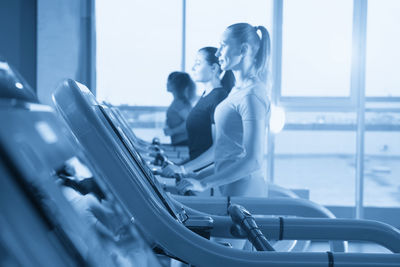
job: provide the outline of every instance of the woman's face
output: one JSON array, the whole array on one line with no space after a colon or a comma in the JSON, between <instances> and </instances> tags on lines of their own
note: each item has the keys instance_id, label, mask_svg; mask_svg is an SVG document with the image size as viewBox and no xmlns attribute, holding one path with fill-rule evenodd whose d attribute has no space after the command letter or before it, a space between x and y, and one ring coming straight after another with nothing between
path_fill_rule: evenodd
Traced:
<instances>
[{"instance_id":1,"label":"woman's face","mask_svg":"<svg viewBox=\"0 0 400 267\"><path fill-rule=\"evenodd\" d=\"M170 82L167 82L167 92L173 92L175 88L174 89L174 85Z\"/></svg>"},{"instance_id":2,"label":"woman's face","mask_svg":"<svg viewBox=\"0 0 400 267\"><path fill-rule=\"evenodd\" d=\"M214 74L213 66L209 64L206 60L206 58L204 52L199 51L201 52L198 52L196 57L195 62L192 68L193 80L196 82L206 82L211 81Z\"/></svg>"},{"instance_id":3,"label":"woman's face","mask_svg":"<svg viewBox=\"0 0 400 267\"><path fill-rule=\"evenodd\" d=\"M218 57L220 65L222 70L226 71L227 70L234 70L240 62L242 57L240 46L230 35L230 31L226 30L223 34L220 42L220 46L216 53L217 58Z\"/></svg>"}]
</instances>

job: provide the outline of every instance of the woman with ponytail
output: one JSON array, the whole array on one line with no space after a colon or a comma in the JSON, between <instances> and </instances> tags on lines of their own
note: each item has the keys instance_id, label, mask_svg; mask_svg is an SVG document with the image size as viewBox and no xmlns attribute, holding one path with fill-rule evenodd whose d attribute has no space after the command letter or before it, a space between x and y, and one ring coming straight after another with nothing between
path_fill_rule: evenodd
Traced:
<instances>
[{"instance_id":1,"label":"woman with ponytail","mask_svg":"<svg viewBox=\"0 0 400 267\"><path fill-rule=\"evenodd\" d=\"M267 187L263 162L266 137L266 130L270 114L270 102L268 97L266 85L268 60L270 55L270 37L265 27L261 26L254 27L246 23L240 23L229 26L224 32L220 43L220 47L216 53L222 70L234 72L235 84L227 98L218 105L215 111L216 138L212 147L207 151L194 160L183 165L181 169L183 173L189 173L214 161L214 173L205 177L202 172L193 178L182 179L177 185L178 191L183 192L188 190L197 191L203 191L212 187L219 187L221 194L225 196L245 196L260 197L267 196Z\"/></svg>"}]
</instances>

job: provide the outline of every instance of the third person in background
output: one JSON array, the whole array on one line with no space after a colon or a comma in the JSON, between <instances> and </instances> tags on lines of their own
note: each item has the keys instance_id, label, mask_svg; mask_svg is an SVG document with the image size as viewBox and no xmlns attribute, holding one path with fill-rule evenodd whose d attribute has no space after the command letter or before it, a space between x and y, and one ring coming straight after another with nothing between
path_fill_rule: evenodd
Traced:
<instances>
[{"instance_id":1,"label":"third person in background","mask_svg":"<svg viewBox=\"0 0 400 267\"><path fill-rule=\"evenodd\" d=\"M188 139L186 128L186 122L188 115L192 108L192 102L195 97L196 88L194 83L188 74L184 72L173 72L168 76L167 83L167 91L173 93L173 100L167 110L166 119L166 126L164 129L164 134L171 137L171 144L176 146L180 146L187 145Z\"/></svg>"}]
</instances>

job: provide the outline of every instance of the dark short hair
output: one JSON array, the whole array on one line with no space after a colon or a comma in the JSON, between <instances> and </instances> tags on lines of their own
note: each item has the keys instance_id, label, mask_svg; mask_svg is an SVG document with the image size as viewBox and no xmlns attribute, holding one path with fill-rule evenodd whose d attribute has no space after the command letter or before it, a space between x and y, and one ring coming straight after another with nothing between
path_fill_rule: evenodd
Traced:
<instances>
[{"instance_id":1,"label":"dark short hair","mask_svg":"<svg viewBox=\"0 0 400 267\"><path fill-rule=\"evenodd\" d=\"M171 73L170 73L168 77L167 82L171 87L172 85L172 91L175 95L175 96L184 101L190 103L191 101L195 96L196 87L195 84L188 73L184 72L175 71Z\"/></svg>"}]
</instances>

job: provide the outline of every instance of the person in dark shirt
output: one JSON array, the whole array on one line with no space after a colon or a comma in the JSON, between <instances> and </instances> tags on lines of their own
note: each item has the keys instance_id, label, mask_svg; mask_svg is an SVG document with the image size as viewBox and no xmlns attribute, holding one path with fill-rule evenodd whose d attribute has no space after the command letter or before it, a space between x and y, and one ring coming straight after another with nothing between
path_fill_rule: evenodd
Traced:
<instances>
[{"instance_id":1,"label":"person in dark shirt","mask_svg":"<svg viewBox=\"0 0 400 267\"><path fill-rule=\"evenodd\" d=\"M164 129L164 134L171 137L171 145L187 145L187 141L188 137L186 127L186 120L188 115L192 108L192 104L191 103L195 96L195 84L188 74L184 72L173 72L168 76L167 85L167 91L172 93L174 98L170 106L168 107L166 115L166 126Z\"/></svg>"},{"instance_id":2,"label":"person in dark shirt","mask_svg":"<svg viewBox=\"0 0 400 267\"><path fill-rule=\"evenodd\" d=\"M226 98L234 84L234 78L231 71L223 73L223 77L221 80L221 70L218 59L215 55L218 49L214 47L204 47L199 50L196 57L196 60L192 69L194 81L201 84L204 93L190 112L187 118L186 125L188 136L188 143L190 160L194 159L210 148L213 142L214 111L217 105Z\"/></svg>"}]
</instances>

